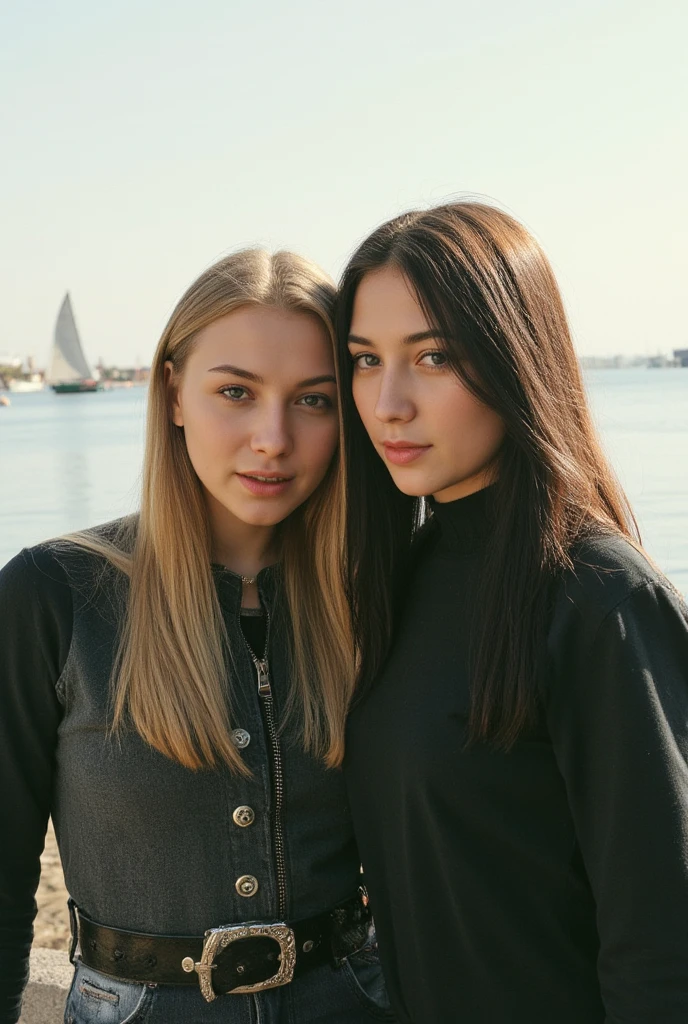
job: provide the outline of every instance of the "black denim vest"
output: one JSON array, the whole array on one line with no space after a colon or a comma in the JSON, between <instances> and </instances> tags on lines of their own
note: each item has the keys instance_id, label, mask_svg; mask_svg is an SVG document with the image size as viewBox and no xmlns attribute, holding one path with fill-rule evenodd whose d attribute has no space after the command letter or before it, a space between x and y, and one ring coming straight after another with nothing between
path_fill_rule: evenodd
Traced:
<instances>
[{"instance_id":1,"label":"black denim vest","mask_svg":"<svg viewBox=\"0 0 688 1024\"><path fill-rule=\"evenodd\" d=\"M70 652L56 688L64 709L57 745L53 814L68 889L79 907L92 919L114 927L160 934L201 934L209 927L245 921L278 920L278 886L273 812L275 795L270 745L257 686L257 675L240 631L241 580L234 574L214 567L213 572L230 643L232 721L242 756L253 775L241 779L226 769L190 771L150 748L133 729L113 738L108 734L109 683L127 586L108 587L108 572L94 584L94 555L61 550L58 556L71 581L73 598L73 632ZM329 770L302 749L293 727L280 734L284 782L282 813L283 855L287 920L296 920L320 913L355 893L359 882L359 863L341 771ZM270 618L268 658L277 722L281 720L289 689L288 625L278 566L263 570L258 577L261 600ZM242 875L254 880L242 888L252 895L240 895Z\"/></svg>"}]
</instances>

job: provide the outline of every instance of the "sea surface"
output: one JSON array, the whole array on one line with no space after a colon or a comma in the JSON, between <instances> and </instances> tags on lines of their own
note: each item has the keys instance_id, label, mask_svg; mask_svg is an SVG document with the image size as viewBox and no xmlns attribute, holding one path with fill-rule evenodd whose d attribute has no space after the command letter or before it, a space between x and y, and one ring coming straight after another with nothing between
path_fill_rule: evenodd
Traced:
<instances>
[{"instance_id":1,"label":"sea surface","mask_svg":"<svg viewBox=\"0 0 688 1024\"><path fill-rule=\"evenodd\" d=\"M55 535L102 522L135 510L138 506L147 390L142 386L80 395L56 395L51 391L24 395L12 393L10 407L0 407L0 566L23 547ZM589 371L586 380L595 418L609 457L635 509L646 549L679 589L688 596L688 369L632 369Z\"/></svg>"}]
</instances>

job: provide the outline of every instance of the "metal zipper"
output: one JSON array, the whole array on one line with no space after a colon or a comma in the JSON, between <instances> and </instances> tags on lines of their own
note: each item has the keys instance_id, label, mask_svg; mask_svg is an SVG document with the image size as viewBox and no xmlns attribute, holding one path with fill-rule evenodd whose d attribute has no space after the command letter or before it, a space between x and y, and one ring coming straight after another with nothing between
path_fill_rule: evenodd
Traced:
<instances>
[{"instance_id":1,"label":"metal zipper","mask_svg":"<svg viewBox=\"0 0 688 1024\"><path fill-rule=\"evenodd\" d=\"M262 659L258 659L243 635L245 645L256 669L257 677L258 693L262 703L272 755L274 792L273 829L278 895L278 915L282 920L286 915L287 900L286 867L284 848L283 819L284 786L282 752L275 721L274 701L270 679L267 654L270 628L270 617L269 610L266 606L266 634L265 647Z\"/></svg>"}]
</instances>

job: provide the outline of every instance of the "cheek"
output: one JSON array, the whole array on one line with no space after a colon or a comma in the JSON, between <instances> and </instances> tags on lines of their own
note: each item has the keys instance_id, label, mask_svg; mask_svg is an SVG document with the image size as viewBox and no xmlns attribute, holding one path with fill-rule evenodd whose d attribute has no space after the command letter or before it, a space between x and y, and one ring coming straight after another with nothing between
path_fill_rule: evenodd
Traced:
<instances>
[{"instance_id":1,"label":"cheek","mask_svg":"<svg viewBox=\"0 0 688 1024\"><path fill-rule=\"evenodd\" d=\"M501 445L505 433L502 421L494 411L474 397L467 389L460 385L459 390L451 396L447 395L445 401L437 404L436 413L439 422L446 424L446 435L459 440L461 449L470 456L474 456L480 461L491 458Z\"/></svg>"},{"instance_id":2,"label":"cheek","mask_svg":"<svg viewBox=\"0 0 688 1024\"><path fill-rule=\"evenodd\" d=\"M185 421L184 430L188 454L195 469L211 465L217 465L216 456L233 448L235 444L236 427L232 424L232 418L227 415L225 410L216 409L206 403L189 405L185 411Z\"/></svg>"},{"instance_id":3,"label":"cheek","mask_svg":"<svg viewBox=\"0 0 688 1024\"><path fill-rule=\"evenodd\" d=\"M367 379L361 376L354 376L352 383L352 393L355 404L360 417L364 424L370 423L375 407L376 397L372 386L373 382L371 378Z\"/></svg>"},{"instance_id":4,"label":"cheek","mask_svg":"<svg viewBox=\"0 0 688 1024\"><path fill-rule=\"evenodd\" d=\"M327 421L318 425L318 429L309 429L302 438L302 450L310 468L315 473L324 474L328 467L338 446L339 436L339 424L336 416L331 416Z\"/></svg>"},{"instance_id":5,"label":"cheek","mask_svg":"<svg viewBox=\"0 0 688 1024\"><path fill-rule=\"evenodd\" d=\"M506 435L504 424L500 417L492 410L487 410L486 421L484 426L486 442L490 450L490 454L495 454L502 444Z\"/></svg>"}]
</instances>

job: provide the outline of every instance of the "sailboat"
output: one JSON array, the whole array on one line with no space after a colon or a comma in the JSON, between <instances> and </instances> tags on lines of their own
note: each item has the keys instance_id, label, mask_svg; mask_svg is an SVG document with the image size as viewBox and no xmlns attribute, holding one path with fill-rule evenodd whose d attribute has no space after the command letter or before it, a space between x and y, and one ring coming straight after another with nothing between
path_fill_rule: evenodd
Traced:
<instances>
[{"instance_id":1,"label":"sailboat","mask_svg":"<svg viewBox=\"0 0 688 1024\"><path fill-rule=\"evenodd\" d=\"M43 381L40 375L34 373L27 377L10 379L8 385L10 391L17 393L26 393L42 391L44 387Z\"/></svg>"},{"instance_id":2,"label":"sailboat","mask_svg":"<svg viewBox=\"0 0 688 1024\"><path fill-rule=\"evenodd\" d=\"M102 384L94 379L92 371L84 355L73 312L69 293L67 292L60 308L55 326L51 365L47 377L48 382L57 394L93 392L104 389Z\"/></svg>"}]
</instances>

